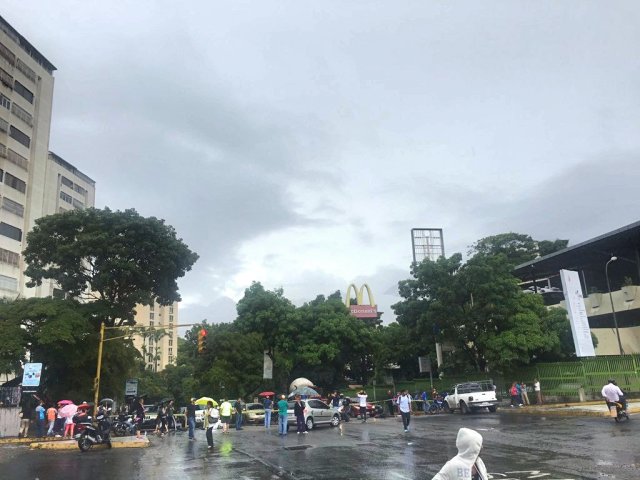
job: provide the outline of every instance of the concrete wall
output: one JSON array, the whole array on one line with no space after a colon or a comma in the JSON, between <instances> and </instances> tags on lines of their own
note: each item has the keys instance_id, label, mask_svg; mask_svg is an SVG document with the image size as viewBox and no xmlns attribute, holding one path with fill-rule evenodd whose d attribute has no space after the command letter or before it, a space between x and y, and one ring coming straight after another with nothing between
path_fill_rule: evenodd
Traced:
<instances>
[{"instance_id":1,"label":"concrete wall","mask_svg":"<svg viewBox=\"0 0 640 480\"><path fill-rule=\"evenodd\" d=\"M612 292L613 306L617 313L629 311L635 311L640 319L640 286L628 286L616 291ZM592 333L598 338L598 345L595 350L597 356L604 355L619 355L619 350L615 328L591 328ZM587 317L612 314L612 303L608 293L593 293L584 299ZM620 338L625 354L640 353L640 327L619 328ZM566 309L566 301L561 301L560 306Z\"/></svg>"},{"instance_id":2,"label":"concrete wall","mask_svg":"<svg viewBox=\"0 0 640 480\"><path fill-rule=\"evenodd\" d=\"M20 424L20 420L19 416L20 408L18 407L11 407L7 408L0 408L0 437L17 437L19 430Z\"/></svg>"}]
</instances>

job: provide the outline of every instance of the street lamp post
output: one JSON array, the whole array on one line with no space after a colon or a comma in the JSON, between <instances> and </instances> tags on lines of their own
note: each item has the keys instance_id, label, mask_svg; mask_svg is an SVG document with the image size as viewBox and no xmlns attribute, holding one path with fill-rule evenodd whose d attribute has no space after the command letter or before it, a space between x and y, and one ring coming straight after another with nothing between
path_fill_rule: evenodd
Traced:
<instances>
[{"instance_id":1,"label":"street lamp post","mask_svg":"<svg viewBox=\"0 0 640 480\"><path fill-rule=\"evenodd\" d=\"M609 278L608 271L609 264L617 260L617 256L612 256L605 266L605 273L607 284L612 310L615 331L616 331L617 340L619 348L620 355L624 355L624 353L621 342L617 320L616 313L614 305Z\"/></svg>"}]
</instances>

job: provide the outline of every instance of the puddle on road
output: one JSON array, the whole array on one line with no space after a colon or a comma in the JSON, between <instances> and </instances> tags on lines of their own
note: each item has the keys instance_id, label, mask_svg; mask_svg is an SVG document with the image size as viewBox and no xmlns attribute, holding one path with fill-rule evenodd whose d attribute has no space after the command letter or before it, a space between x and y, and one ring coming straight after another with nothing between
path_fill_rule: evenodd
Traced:
<instances>
[{"instance_id":1,"label":"puddle on road","mask_svg":"<svg viewBox=\"0 0 640 480\"><path fill-rule=\"evenodd\" d=\"M302 445L288 446L284 447L285 450L305 450L313 447L312 445L308 445L304 444L306 445Z\"/></svg>"}]
</instances>

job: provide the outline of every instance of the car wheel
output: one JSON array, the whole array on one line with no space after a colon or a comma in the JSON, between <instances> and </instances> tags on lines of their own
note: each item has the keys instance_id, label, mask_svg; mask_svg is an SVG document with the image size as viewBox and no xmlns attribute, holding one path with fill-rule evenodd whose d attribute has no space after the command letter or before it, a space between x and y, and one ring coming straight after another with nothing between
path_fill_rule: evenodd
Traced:
<instances>
[{"instance_id":1,"label":"car wheel","mask_svg":"<svg viewBox=\"0 0 640 480\"><path fill-rule=\"evenodd\" d=\"M449 402L444 402L443 408L446 413L453 413L453 409L451 409L448 403Z\"/></svg>"},{"instance_id":2,"label":"car wheel","mask_svg":"<svg viewBox=\"0 0 640 480\"><path fill-rule=\"evenodd\" d=\"M339 415L334 415L332 418L330 423L332 427L334 427L338 426L340 422L340 419Z\"/></svg>"},{"instance_id":3,"label":"car wheel","mask_svg":"<svg viewBox=\"0 0 640 480\"><path fill-rule=\"evenodd\" d=\"M312 417L308 417L306 421L306 427L308 431L312 430L314 427L314 422Z\"/></svg>"},{"instance_id":4,"label":"car wheel","mask_svg":"<svg viewBox=\"0 0 640 480\"><path fill-rule=\"evenodd\" d=\"M460 406L461 414L463 414L464 415L469 413L470 412L469 408L464 401L462 401L460 402Z\"/></svg>"},{"instance_id":5,"label":"car wheel","mask_svg":"<svg viewBox=\"0 0 640 480\"><path fill-rule=\"evenodd\" d=\"M496 412L497 408L495 405L493 406L489 406L488 408L489 412L494 413Z\"/></svg>"}]
</instances>

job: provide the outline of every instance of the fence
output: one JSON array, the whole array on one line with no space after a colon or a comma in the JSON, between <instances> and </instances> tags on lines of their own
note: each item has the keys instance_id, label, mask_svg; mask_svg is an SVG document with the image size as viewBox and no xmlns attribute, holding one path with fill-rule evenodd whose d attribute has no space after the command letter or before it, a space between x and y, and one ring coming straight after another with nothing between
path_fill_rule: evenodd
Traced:
<instances>
[{"instance_id":1,"label":"fence","mask_svg":"<svg viewBox=\"0 0 640 480\"><path fill-rule=\"evenodd\" d=\"M640 393L640 355L626 355L624 356L603 356L567 362L547 363L540 363L533 366L515 369L503 375L481 374L458 375L452 376L447 375L442 379L434 378L433 383L438 391L447 391L452 385L472 380L492 380L497 387L497 393L503 397L508 399L508 390L513 381L524 382L532 389L534 378L539 379L545 398L566 401L579 400L579 389L583 389L586 398L601 399L601 390L610 378L615 379L620 387L627 395L636 396ZM410 393L426 391L430 392L430 386L429 379L422 378L411 381L401 382L396 385L396 389L407 388ZM379 397L384 397L383 388L379 388L377 392Z\"/></svg>"}]
</instances>

